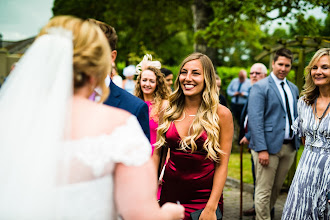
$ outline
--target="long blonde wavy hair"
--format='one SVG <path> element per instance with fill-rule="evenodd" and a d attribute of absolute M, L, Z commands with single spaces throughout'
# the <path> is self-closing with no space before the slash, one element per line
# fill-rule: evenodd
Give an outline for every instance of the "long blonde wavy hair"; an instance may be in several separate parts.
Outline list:
<path fill-rule="evenodd" d="M 98 26 L 88 21 L 71 16 L 56 16 L 50 20 L 46 26 L 42 29 L 38 36 L 41 36 L 48 33 L 48 29 L 54 27 L 60 27 L 71 31 L 73 35 L 73 59 L 74 81 L 74 91 L 84 86 L 88 81 L 91 76 L 95 77 L 97 87 L 98 85 L 102 90 L 102 94 L 100 102 L 103 102 L 109 94 L 109 88 L 105 84 L 105 79 L 111 68 L 111 64 L 110 62 L 111 58 L 110 47 L 104 34 Z"/>
<path fill-rule="evenodd" d="M 319 49 L 314 55 L 308 65 L 305 69 L 305 83 L 303 87 L 303 90 L 301 94 L 304 96 L 304 100 L 308 105 L 312 105 L 319 94 L 319 89 L 315 84 L 312 78 L 311 74 L 311 70 L 313 67 L 318 61 L 322 56 L 328 56 L 329 61 L 330 59 L 330 48 L 321 48 L 323 49 Z"/>
<path fill-rule="evenodd" d="M 140 72 L 137 78 L 136 87 L 135 85 L 134 95 L 145 101 L 141 87 L 141 79 L 143 71 L 148 70 L 153 71 L 156 77 L 156 88 L 153 94 L 154 99 L 152 104 L 153 106 L 150 113 L 150 119 L 151 117 L 154 121 L 158 122 L 158 117 L 162 107 L 163 100 L 167 100 L 169 96 L 169 91 L 166 85 L 164 76 L 158 68 L 151 66 L 147 66 L 149 67 L 144 68 L 144 70 Z"/>
<path fill-rule="evenodd" d="M 219 118 L 217 113 L 219 102 L 216 83 L 216 74 L 211 60 L 205 55 L 201 53 L 193 53 L 183 60 L 180 66 L 179 74 L 180 74 L 183 67 L 187 62 L 194 60 L 199 60 L 203 66 L 204 78 L 204 88 L 201 95 L 202 97 L 202 102 L 192 123 L 189 130 L 189 135 L 181 139 L 179 150 L 186 151 L 191 150 L 191 154 L 197 150 L 197 146 L 195 141 L 202 133 L 205 130 L 207 134 L 207 139 L 204 144 L 203 147 L 207 154 L 206 158 L 210 159 L 218 163 L 220 159 L 219 157 L 223 152 L 220 147 L 219 138 L 220 131 Z M 185 96 L 179 82 L 179 75 L 175 81 L 175 91 L 169 96 L 169 107 L 164 111 L 163 123 L 159 125 L 157 133 L 159 137 L 159 139 L 156 145 L 158 147 L 166 145 L 165 134 L 168 130 L 172 122 L 180 118 L 184 111 L 185 103 Z"/>

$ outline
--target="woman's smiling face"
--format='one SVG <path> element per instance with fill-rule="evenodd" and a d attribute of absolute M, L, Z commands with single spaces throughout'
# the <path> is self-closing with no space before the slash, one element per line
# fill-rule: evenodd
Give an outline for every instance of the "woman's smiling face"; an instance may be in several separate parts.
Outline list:
<path fill-rule="evenodd" d="M 200 61 L 201 60 L 195 59 L 197 60 L 192 60 L 186 63 L 181 69 L 179 79 L 181 88 L 182 88 L 184 95 L 189 96 L 200 95 L 203 91 L 205 83 L 204 82 L 204 74 L 203 67 Z"/>
<path fill-rule="evenodd" d="M 330 86 L 330 60 L 329 62 L 330 57 L 326 55 L 324 55 L 312 66 L 311 70 L 311 74 L 313 81 L 316 86 Z"/>
<path fill-rule="evenodd" d="M 149 95 L 153 94 L 156 89 L 157 84 L 156 80 L 156 76 L 154 72 L 150 70 L 144 70 L 141 74 L 141 79 L 140 83 L 141 85 L 141 89 L 144 94 L 148 94 Z"/>

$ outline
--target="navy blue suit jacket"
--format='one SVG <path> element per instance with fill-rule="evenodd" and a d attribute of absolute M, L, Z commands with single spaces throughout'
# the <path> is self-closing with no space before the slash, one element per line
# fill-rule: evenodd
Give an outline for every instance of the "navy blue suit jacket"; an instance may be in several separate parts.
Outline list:
<path fill-rule="evenodd" d="M 241 114 L 240 121 L 240 129 L 238 143 L 238 145 L 240 141 L 244 136 L 246 137 L 249 142 L 251 138 L 251 134 L 249 130 L 249 128 L 247 133 L 245 133 L 244 122 L 247 115 L 247 109 L 248 103 L 249 102 L 245 103 Z"/>
<path fill-rule="evenodd" d="M 148 107 L 146 103 L 142 100 L 117 86 L 111 80 L 109 88 L 110 88 L 110 94 L 106 101 L 105 100 L 104 104 L 126 110 L 127 111 L 136 116 L 146 136 L 149 140 L 150 141 L 149 115 Z"/>

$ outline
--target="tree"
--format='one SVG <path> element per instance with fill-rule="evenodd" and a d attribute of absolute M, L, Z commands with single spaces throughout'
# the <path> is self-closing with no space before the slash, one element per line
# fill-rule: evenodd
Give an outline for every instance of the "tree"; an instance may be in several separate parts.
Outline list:
<path fill-rule="evenodd" d="M 195 34 L 197 39 L 202 39 L 206 42 L 208 47 L 220 48 L 218 57 L 220 65 L 223 64 L 236 65 L 237 59 L 241 59 L 244 62 L 243 56 L 250 56 L 254 53 L 257 54 L 262 50 L 262 46 L 260 43 L 265 35 L 260 29 L 260 25 L 264 24 L 267 21 L 273 21 L 279 18 L 288 19 L 292 19 L 301 11 L 303 12 L 317 6 L 322 6 L 324 11 L 330 10 L 330 7 L 327 0 L 311 0 L 307 1 L 297 0 L 270 1 L 264 0 L 248 0 L 244 1 L 234 0 L 225 0 L 221 1 L 212 1 L 211 5 L 213 9 L 214 18 L 204 30 L 200 30 Z M 229 56 L 233 58 L 228 61 L 224 59 Z M 269 13 L 276 10 L 277 14 Z M 231 48 L 235 48 L 233 53 Z M 237 52 L 242 54 L 235 54 Z M 294 13 L 296 10 L 298 13 Z"/>
<path fill-rule="evenodd" d="M 97 0 L 99 1 L 91 0 L 55 0 L 54 3 L 52 10 L 54 15 L 73 15 L 79 17 L 83 19 L 91 18 L 95 18 L 99 20 L 104 20 L 104 14 L 105 10 L 104 6 L 107 4 L 108 0 Z"/>
<path fill-rule="evenodd" d="M 186 2 L 191 2 L 186 0 L 182 1 L 164 0 L 157 1 L 149 0 L 138 1 L 130 0 L 122 1 L 113 1 L 108 4 L 108 8 L 105 14 L 105 21 L 115 27 L 119 36 L 119 56 L 123 54 L 122 60 L 129 60 L 128 54 L 134 54 L 142 58 L 144 54 L 141 50 L 142 45 L 149 50 L 154 51 L 156 55 L 162 58 L 164 62 L 171 65 L 176 64 L 188 53 L 193 52 L 192 43 L 193 39 L 189 36 L 193 34 L 193 22 L 190 8 L 185 7 Z"/>
<path fill-rule="evenodd" d="M 108 23 L 116 29 L 118 36 L 118 61 L 132 62 L 136 64 L 137 57 L 142 58 L 145 52 L 152 51 L 157 58 L 161 58 L 163 62 L 169 65 L 173 65 L 179 62 L 189 53 L 193 52 L 193 22 L 191 8 L 186 6 L 192 5 L 190 0 L 175 1 L 173 0 L 161 0 L 157 1 L 149 0 L 143 0 L 139 1 L 131 0 L 103 0 L 99 1 L 89 0 L 55 0 L 53 10 L 54 15 L 65 14 L 71 14 L 83 18 L 94 18 Z"/>
<path fill-rule="evenodd" d="M 208 27 L 210 20 L 211 22 L 214 18 L 214 14 L 211 5 L 212 0 L 194 0 L 191 7 L 192 9 L 194 21 L 194 32 L 197 33 L 204 30 L 204 29 Z M 194 45 L 194 49 L 196 52 L 200 52 L 206 54 L 210 57 L 211 60 L 216 61 L 217 52 L 217 48 L 213 48 L 209 46 L 204 38 L 199 36 L 200 35 L 195 35 Z"/>
<path fill-rule="evenodd" d="M 131 0 L 101 0 L 97 1 L 91 0 L 54 0 L 53 15 L 70 14 L 83 18 L 94 18 L 105 22 L 115 27 L 119 36 L 118 47 L 118 60 L 128 62 L 143 56 L 146 51 L 152 51 L 157 58 L 162 58 L 163 63 L 170 65 L 178 64 L 186 55 L 194 51 L 200 51 L 210 56 L 216 65 L 230 65 L 247 64 L 253 62 L 250 57 L 262 50 L 262 41 L 267 35 L 260 30 L 260 25 L 267 21 L 273 21 L 279 18 L 293 19 L 296 15 L 293 11 L 303 12 L 316 6 L 322 6 L 325 12 L 330 10 L 328 0 L 285 0 L 279 1 L 257 0 L 224 0 L 220 1 L 214 0 L 182 0 L 178 1 L 172 0 L 143 0 L 139 1 Z M 270 11 L 277 11 L 275 15 Z M 329 31 L 329 28 L 322 31 Z"/>
<path fill-rule="evenodd" d="M 299 14 L 296 19 L 298 20 L 295 23 L 290 25 L 290 34 L 292 37 L 300 35 L 301 36 L 320 36 L 323 29 L 321 22 L 322 21 L 317 19 L 313 16 L 311 16 L 306 19 L 304 18 L 304 14 Z"/>
<path fill-rule="evenodd" d="M 322 31 L 320 32 L 322 36 L 330 36 L 330 14 L 329 12 L 324 22 L 324 26 Z"/>

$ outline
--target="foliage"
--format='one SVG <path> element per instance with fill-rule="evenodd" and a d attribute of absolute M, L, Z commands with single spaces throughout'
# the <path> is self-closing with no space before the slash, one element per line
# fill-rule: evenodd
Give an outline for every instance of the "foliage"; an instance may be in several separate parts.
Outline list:
<path fill-rule="evenodd" d="M 227 91 L 226 90 L 232 79 L 237 78 L 240 70 L 243 69 L 247 70 L 247 68 L 241 67 L 236 67 L 238 66 L 232 67 L 228 67 L 222 66 L 224 67 L 217 67 L 216 69 L 218 74 L 221 79 L 222 83 L 221 87 L 223 91 Z"/>
<path fill-rule="evenodd" d="M 127 65 L 130 62 L 136 63 L 137 57 L 143 57 L 146 51 L 152 51 L 157 56 L 162 58 L 164 62 L 170 65 L 176 64 L 185 56 L 189 53 L 193 52 L 193 28 L 192 21 L 193 23 L 191 8 L 186 6 L 191 4 L 191 0 L 173 1 L 175 0 L 158 0 L 160 1 L 146 0 L 137 1 L 131 0 L 102 0 L 98 1 L 88 0 L 55 0 L 53 10 L 54 15 L 69 14 L 82 18 L 94 18 L 108 23 L 116 29 L 118 36 L 118 62 L 125 61 Z"/>
<path fill-rule="evenodd" d="M 147 52 L 152 51 L 156 57 L 161 58 L 166 65 L 178 65 L 185 56 L 193 51 L 193 43 L 199 40 L 206 42 L 209 47 L 217 49 L 218 56 L 212 61 L 220 66 L 247 66 L 254 63 L 253 57 L 260 53 L 267 38 L 272 36 L 260 30 L 260 25 L 278 18 L 292 19 L 301 12 L 303 13 L 307 10 L 316 6 L 321 6 L 326 13 L 330 8 L 327 0 L 285 0 L 281 1 L 251 0 L 242 1 L 238 0 L 225 0 L 221 1 L 211 0 L 183 0 L 179 1 L 169 0 L 143 0 L 139 1 L 129 0 L 101 0 L 97 1 L 89 0 L 54 0 L 53 15 L 68 14 L 83 18 L 94 18 L 105 22 L 115 27 L 118 34 L 118 56 L 117 61 L 126 63 L 135 62 Z M 212 12 L 204 15 L 208 25 L 205 29 L 194 32 L 194 25 L 192 5 L 197 5 L 205 2 L 211 6 Z M 292 25 L 293 30 L 299 33 L 305 28 L 306 21 L 300 19 L 298 24 L 303 26 L 298 28 Z M 311 19 L 313 25 L 308 27 L 304 33 L 310 34 L 313 26 L 318 28 L 316 19 Z M 314 33 L 320 35 L 329 33 L 329 28 L 324 28 Z M 283 32 L 274 33 L 273 37 L 283 36 Z M 329 15 L 324 26 L 329 27 L 330 20 Z M 276 15 L 268 12 L 277 11 Z M 273 38 L 272 43 L 277 41 Z"/>
<path fill-rule="evenodd" d="M 226 90 L 232 79 L 237 78 L 240 70 L 243 69 L 247 71 L 247 73 L 249 73 L 251 66 L 243 67 L 238 66 L 230 67 L 222 66 L 220 67 L 216 67 L 216 71 L 219 76 L 221 79 L 222 83 L 221 87 L 222 91 L 226 91 Z M 169 69 L 173 72 L 173 77 L 174 81 L 177 77 L 179 72 L 179 66 L 165 66 L 167 65 L 163 66 Z M 295 81 L 295 73 L 292 69 L 288 74 L 287 79 L 293 82 Z"/>
<path fill-rule="evenodd" d="M 330 14 L 328 11 L 328 14 L 324 22 L 324 27 L 322 31 L 321 30 L 321 35 L 324 36 L 330 36 Z"/>
<path fill-rule="evenodd" d="M 104 5 L 106 5 L 108 1 L 109 0 L 97 0 L 99 1 L 91 0 L 54 0 L 54 4 L 52 9 L 54 16 L 59 15 L 73 15 L 79 17 L 83 19 L 91 18 L 95 18 L 102 21 L 104 20 L 104 16 L 103 15 L 105 10 Z"/>
<path fill-rule="evenodd" d="M 314 16 L 311 16 L 306 19 L 304 18 L 304 14 L 300 14 L 297 16 L 297 20 L 295 23 L 290 25 L 290 35 L 293 37 L 298 35 L 303 36 L 320 36 L 320 32 L 321 32 L 323 28 L 322 27 L 321 20 L 316 19 Z"/>
<path fill-rule="evenodd" d="M 239 66 L 255 63 L 254 62 L 253 58 L 263 50 L 262 45 L 263 38 L 267 38 L 268 36 L 260 30 L 260 25 L 268 21 L 276 20 L 277 18 L 281 18 L 285 20 L 293 19 L 297 16 L 316 6 L 321 6 L 325 12 L 329 10 L 329 5 L 327 0 L 313 0 L 305 1 L 301 0 L 293 1 L 289 0 L 281 1 L 271 1 L 249 0 L 244 1 L 234 0 L 225 0 L 221 1 L 212 1 L 212 6 L 214 13 L 214 19 L 210 22 L 208 27 L 195 34 L 198 39 L 203 39 L 208 42 L 208 46 L 213 47 L 220 48 L 219 55 L 220 65 Z M 277 14 L 269 13 L 276 10 Z"/>
<path fill-rule="evenodd" d="M 107 4 L 107 10 L 105 13 L 105 21 L 116 28 L 119 38 L 118 46 L 119 56 L 119 60 L 128 60 L 127 54 L 131 53 L 131 52 L 141 57 L 144 55 L 141 46 L 142 45 L 148 50 L 153 51 L 167 63 L 174 64 L 173 59 L 177 60 L 182 58 L 182 55 L 176 46 L 181 46 L 182 50 L 185 54 L 189 51 L 192 52 L 192 46 L 188 49 L 186 45 L 192 45 L 192 42 L 186 36 L 192 33 L 192 24 L 191 11 L 184 5 L 188 0 L 178 2 L 174 1 L 159 1 L 145 0 L 137 2 L 133 0 L 119 1 L 121 0 L 113 0 Z M 171 44 L 174 40 L 177 44 Z"/>

